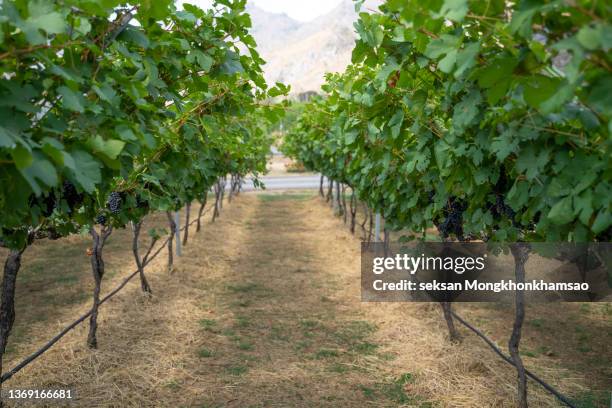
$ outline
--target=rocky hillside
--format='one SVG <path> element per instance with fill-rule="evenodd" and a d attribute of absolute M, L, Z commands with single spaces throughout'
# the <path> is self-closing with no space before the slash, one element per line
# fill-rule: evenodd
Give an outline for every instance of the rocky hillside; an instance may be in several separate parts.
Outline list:
<path fill-rule="evenodd" d="M 323 83 L 325 72 L 342 71 L 349 63 L 356 36 L 353 25 L 357 18 L 352 0 L 343 0 L 336 8 L 329 13 L 312 21 L 304 23 L 295 20 L 284 14 L 277 14 L 264 11 L 250 4 L 249 9 L 253 23 L 253 34 L 258 44 L 261 55 L 267 62 L 265 69 L 266 79 L 272 83 L 277 81 L 290 84 L 294 95 L 309 91 L 318 91 Z M 372 0 L 363 5 L 367 9 L 375 9 L 379 1 Z"/>

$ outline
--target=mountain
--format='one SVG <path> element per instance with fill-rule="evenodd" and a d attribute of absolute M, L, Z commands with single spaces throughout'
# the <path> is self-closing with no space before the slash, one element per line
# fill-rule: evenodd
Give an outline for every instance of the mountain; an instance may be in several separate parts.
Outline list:
<path fill-rule="evenodd" d="M 251 34 L 256 38 L 258 45 L 260 51 L 275 47 L 280 44 L 278 40 L 292 34 L 301 27 L 301 23 L 291 18 L 283 13 L 273 13 L 265 11 L 249 2 L 247 5 L 247 12 L 251 15 L 252 25 Z"/>
<path fill-rule="evenodd" d="M 350 62 L 356 36 L 353 24 L 358 18 L 352 0 L 343 0 L 337 7 L 327 14 L 306 23 L 297 21 L 284 14 L 270 13 L 249 3 L 248 9 L 254 26 L 251 31 L 257 42 L 260 54 L 267 63 L 264 67 L 266 80 L 270 83 L 281 82 L 291 85 L 293 95 L 309 91 L 319 92 L 326 72 L 342 71 Z M 381 1 L 371 0 L 364 5 L 364 9 L 374 9 Z"/>

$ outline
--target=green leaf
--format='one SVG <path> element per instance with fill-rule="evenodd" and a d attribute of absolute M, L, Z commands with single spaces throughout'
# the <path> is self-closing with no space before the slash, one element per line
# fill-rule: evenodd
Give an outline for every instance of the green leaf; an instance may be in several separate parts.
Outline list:
<path fill-rule="evenodd" d="M 270 88 L 268 91 L 268 96 L 273 97 L 277 97 L 282 95 L 286 95 L 288 94 L 290 90 L 290 86 L 283 84 L 279 82 L 276 82 L 274 87 Z"/>
<path fill-rule="evenodd" d="M 187 11 L 180 11 L 178 12 L 177 13 L 177 17 L 182 20 L 190 23 L 194 24 L 198 21 L 195 15 Z"/>
<path fill-rule="evenodd" d="M 148 25 L 149 20 L 153 22 L 156 21 L 163 20 L 168 14 L 170 10 L 169 6 L 174 2 L 171 0 L 141 0 L 139 10 L 138 8 L 139 21 L 144 24 Z"/>
<path fill-rule="evenodd" d="M 496 85 L 488 89 L 486 93 L 489 104 L 494 105 L 503 97 L 505 96 L 509 89 L 511 84 L 511 78 L 509 77 L 496 83 Z"/>
<path fill-rule="evenodd" d="M 37 157 L 29 167 L 20 170 L 23 177 L 25 178 L 36 195 L 40 195 L 45 187 L 52 187 L 58 184 L 58 180 L 57 173 L 54 166 L 48 160 L 38 157 Z"/>
<path fill-rule="evenodd" d="M 119 125 L 115 128 L 115 132 L 121 137 L 121 140 L 128 141 L 136 141 L 138 140 L 131 129 L 128 126 L 124 125 Z"/>
<path fill-rule="evenodd" d="M 11 130 L 0 126 L 0 147 L 11 147 L 14 145 L 15 141 L 13 136 L 14 132 Z"/>
<path fill-rule="evenodd" d="M 26 19 L 22 28 L 26 37 L 31 44 L 41 44 L 45 42 L 46 38 L 40 34 L 39 30 L 42 30 L 49 34 L 58 34 L 66 31 L 66 23 L 64 17 L 57 12 L 52 12 L 47 14 L 39 14 L 37 13 L 32 15 L 27 19 Z M 36 9 L 35 5 L 33 8 Z"/>
<path fill-rule="evenodd" d="M 18 145 L 11 151 L 11 155 L 15 163 L 16 167 L 20 170 L 22 170 L 32 165 L 33 157 L 31 151 L 20 145 Z"/>
<path fill-rule="evenodd" d="M 358 132 L 355 130 L 351 130 L 353 131 L 346 132 L 345 135 L 345 143 L 348 145 L 352 144 L 356 139 L 358 135 Z"/>
<path fill-rule="evenodd" d="M 65 86 L 62 86 L 57 89 L 58 93 L 62 96 L 62 102 L 63 106 L 70 110 L 75 111 L 80 113 L 84 112 L 84 98 L 80 95 L 73 91 L 69 88 Z"/>
<path fill-rule="evenodd" d="M 523 207 L 527 203 L 529 199 L 529 186 L 525 181 L 516 180 L 512 187 L 508 193 L 507 198 L 508 204 L 516 211 Z"/>
<path fill-rule="evenodd" d="M 101 183 L 101 170 L 100 172 L 101 165 L 89 154 L 83 151 L 77 150 L 70 152 L 70 156 L 72 157 L 75 164 L 74 168 L 69 170 L 74 179 L 78 182 L 79 186 L 86 192 L 91 193 L 95 190 L 96 184 Z"/>
<path fill-rule="evenodd" d="M 520 151 L 517 158 L 516 165 L 518 171 L 525 174 L 527 180 L 533 180 L 542 170 L 549 160 L 549 153 L 548 149 L 537 149 L 530 145 Z"/>
<path fill-rule="evenodd" d="M 612 92 L 610 91 L 612 88 L 612 77 L 606 75 L 592 84 L 590 92 L 587 99 L 590 106 L 597 112 L 603 115 L 612 116 Z"/>
<path fill-rule="evenodd" d="M 557 85 L 557 87 L 551 96 L 546 100 L 539 105 L 540 111 L 545 114 L 551 113 L 557 111 L 569 100 L 575 95 L 575 88 L 573 84 L 564 83 L 560 81 Z"/>
<path fill-rule="evenodd" d="M 526 81 L 523 96 L 528 105 L 535 108 L 539 108 L 542 102 L 547 100 L 558 90 L 561 80 L 557 78 L 552 78 L 541 75 L 534 75 Z"/>
<path fill-rule="evenodd" d="M 49 67 L 49 71 L 54 74 L 60 76 L 68 81 L 72 81 L 80 84 L 84 82 L 84 79 L 76 73 L 73 69 L 53 64 Z M 51 81 L 51 86 L 53 83 Z"/>
<path fill-rule="evenodd" d="M 110 84 L 104 83 L 99 87 L 95 85 L 92 88 L 101 99 L 111 104 L 114 104 L 118 102 L 117 98 L 117 94 Z"/>
<path fill-rule="evenodd" d="M 478 106 L 482 99 L 479 91 L 474 89 L 470 93 L 463 97 L 461 101 L 456 105 L 453 114 L 453 126 L 459 130 L 468 126 L 475 118 L 479 111 Z"/>
<path fill-rule="evenodd" d="M 591 190 L 588 190 L 582 194 L 578 196 L 574 196 L 574 208 L 579 217 L 579 220 L 585 225 L 589 225 L 589 221 L 593 213 L 592 194 Z"/>
<path fill-rule="evenodd" d="M 496 58 L 486 67 L 481 71 L 478 80 L 479 85 L 486 88 L 492 87 L 499 81 L 512 73 L 519 61 L 515 58 Z"/>
<path fill-rule="evenodd" d="M 381 27 L 374 19 L 375 17 L 371 15 L 366 15 L 362 14 L 361 16 L 362 18 L 355 23 L 355 28 L 360 37 L 364 43 L 368 45 L 372 48 L 376 48 L 380 46 L 384 38 L 384 33 Z"/>
<path fill-rule="evenodd" d="M 581 28 L 577 35 L 577 40 L 585 49 L 590 50 L 595 50 L 600 48 L 602 40 L 602 25 L 596 25 L 595 27 L 591 26 L 585 26 Z"/>
<path fill-rule="evenodd" d="M 439 15 L 443 16 L 450 20 L 458 22 L 462 21 L 466 15 L 468 11 L 468 0 L 445 0 L 439 13 Z"/>
<path fill-rule="evenodd" d="M 119 155 L 125 146 L 125 142 L 121 140 L 112 139 L 104 140 L 101 136 L 97 135 L 88 141 L 88 145 L 94 152 L 101 153 L 111 160 L 115 160 Z"/>
<path fill-rule="evenodd" d="M 121 34 L 119 38 L 133 43 L 142 48 L 146 49 L 150 47 L 150 42 L 148 38 L 142 31 L 135 27 L 128 26 Z"/>
<path fill-rule="evenodd" d="M 209 55 L 198 50 L 192 50 L 189 54 L 187 58 L 188 62 L 195 62 L 199 65 L 201 69 L 207 72 L 210 70 L 214 62 L 213 58 L 209 56 Z M 238 71 L 233 71 L 236 72 Z"/>
<path fill-rule="evenodd" d="M 456 61 L 457 67 L 453 75 L 457 78 L 461 76 L 465 72 L 473 67 L 476 63 L 476 58 L 480 50 L 480 43 L 478 42 L 468 44 L 463 50 L 462 50 L 457 54 Z"/>
<path fill-rule="evenodd" d="M 574 212 L 572 204 L 572 197 L 567 196 L 556 203 L 551 209 L 547 216 L 550 221 L 557 225 L 562 225 L 570 223 L 574 218 Z"/>
<path fill-rule="evenodd" d="M 89 33 L 90 32 L 92 27 L 91 24 L 87 18 L 81 17 L 77 19 L 76 20 L 77 24 L 75 24 L 75 31 L 81 34 L 81 35 L 85 35 Z"/>
<path fill-rule="evenodd" d="M 44 143 L 41 150 L 59 166 L 64 166 L 64 155 L 63 146 L 59 142 L 55 140 L 50 138 L 46 138 L 46 143 Z"/>
<path fill-rule="evenodd" d="M 518 141 L 514 135 L 512 130 L 508 129 L 503 132 L 497 137 L 493 138 L 493 140 L 490 147 L 492 152 L 497 156 L 498 161 L 502 161 L 506 159 L 511 153 L 516 153 L 518 146 Z"/>
<path fill-rule="evenodd" d="M 438 68 L 445 73 L 451 73 L 455 65 L 457 58 L 457 50 L 451 50 L 451 51 L 447 53 L 445 57 L 440 60 L 438 64 Z"/>
<path fill-rule="evenodd" d="M 377 73 L 375 79 L 379 84 L 378 89 L 383 92 L 387 87 L 387 81 L 390 75 L 396 72 L 400 67 L 395 58 L 388 58 Z"/>
<path fill-rule="evenodd" d="M 401 131 L 402 126 L 404 118 L 404 112 L 402 109 L 398 109 L 396 112 L 389 121 L 389 127 L 391 128 L 391 132 L 392 136 L 394 139 L 398 137 Z"/>
<path fill-rule="evenodd" d="M 612 213 L 605 210 L 601 210 L 598 214 L 595 219 L 591 228 L 594 233 L 598 234 L 604 231 L 612 225 Z"/>
<path fill-rule="evenodd" d="M 223 63 L 220 68 L 221 72 L 225 74 L 232 75 L 236 73 L 240 73 L 244 72 L 244 68 L 240 62 L 240 58 L 238 54 L 231 50 L 227 50 L 225 59 Z"/>
<path fill-rule="evenodd" d="M 459 44 L 460 38 L 446 34 L 440 36 L 440 38 L 432 40 L 428 44 L 424 53 L 427 57 L 431 59 L 435 59 L 439 57 L 457 49 Z"/>

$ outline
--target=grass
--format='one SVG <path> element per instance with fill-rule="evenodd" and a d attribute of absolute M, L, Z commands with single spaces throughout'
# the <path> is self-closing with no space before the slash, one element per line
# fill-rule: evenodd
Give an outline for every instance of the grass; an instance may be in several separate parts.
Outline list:
<path fill-rule="evenodd" d="M 317 321 L 313 320 L 306 319 L 302 319 L 301 321 L 300 319 L 300 326 L 304 329 L 308 330 L 312 330 L 316 328 L 317 327 L 319 323 Z"/>
<path fill-rule="evenodd" d="M 375 353 L 379 346 L 375 344 L 368 342 L 361 342 L 363 343 L 358 343 L 353 346 L 352 350 L 360 354 L 369 355 L 371 355 Z"/>
<path fill-rule="evenodd" d="M 201 358 L 209 358 L 213 356 L 214 354 L 212 351 L 206 348 L 202 348 L 198 350 L 198 356 Z"/>
<path fill-rule="evenodd" d="M 212 319 L 202 319 L 198 322 L 202 328 L 207 331 L 213 331 L 217 328 L 217 324 L 216 320 Z"/>
<path fill-rule="evenodd" d="M 241 350 L 246 351 L 250 351 L 254 349 L 254 344 L 246 341 L 241 341 L 239 342 L 238 343 L 238 348 Z"/>
<path fill-rule="evenodd" d="M 329 366 L 328 365 L 328 370 L 335 373 L 339 373 L 342 374 L 347 372 L 350 370 L 348 366 L 344 364 L 340 363 L 334 363 Z"/>
<path fill-rule="evenodd" d="M 294 347 L 296 351 L 302 351 L 307 349 L 311 347 L 313 343 L 312 341 L 308 340 L 302 340 L 294 343 Z"/>
<path fill-rule="evenodd" d="M 545 320 L 536 318 L 529 321 L 528 324 L 535 328 L 541 329 L 544 325 L 544 321 Z"/>
<path fill-rule="evenodd" d="M 571 400 L 576 406 L 578 408 L 592 408 L 607 407 L 612 405 L 612 391 L 604 392 L 596 392 L 588 391 L 580 394 Z"/>
<path fill-rule="evenodd" d="M 240 328 L 246 328 L 250 326 L 251 324 L 251 317 L 242 315 L 238 315 L 240 316 L 236 316 L 236 322 L 235 327 Z"/>
<path fill-rule="evenodd" d="M 240 376 L 244 374 L 248 371 L 248 367 L 246 366 L 240 365 L 236 365 L 234 366 L 230 366 L 226 368 L 226 372 L 230 375 L 235 376 Z"/>
<path fill-rule="evenodd" d="M 270 332 L 269 337 L 274 340 L 284 341 L 285 342 L 290 340 L 290 335 L 286 327 L 281 325 L 275 324 L 270 328 Z"/>
<path fill-rule="evenodd" d="M 326 349 L 321 349 L 315 353 L 315 358 L 320 359 L 337 357 L 341 354 L 336 350 Z"/>
<path fill-rule="evenodd" d="M 167 388 L 168 388 L 172 390 L 177 390 L 181 388 L 181 384 L 178 381 L 174 380 L 169 380 L 163 385 Z"/>
<path fill-rule="evenodd" d="M 192 235 L 173 276 L 166 273 L 164 253 L 146 270 L 155 294 L 152 298 L 141 297 L 138 282 L 133 282 L 102 309 L 99 332 L 100 349 L 91 352 L 84 344 L 87 331 L 86 321 L 25 371 L 11 379 L 11 387 L 25 388 L 73 383 L 83 406 L 213 406 L 340 406 L 405 407 L 453 406 L 453 396 L 461 395 L 461 406 L 485 406 L 493 400 L 507 406 L 514 396 L 515 373 L 475 340 L 452 346 L 445 339 L 439 309 L 433 304 L 364 304 L 359 301 L 359 227 L 355 239 L 324 203 L 305 199 L 315 194 L 292 194 L 244 194 L 226 207 L 216 223 L 205 222 L 201 233 Z M 536 357 L 524 359 L 528 368 L 549 374 L 561 391 L 573 397 L 580 408 L 610 406 L 606 380 L 612 355 L 609 346 L 612 310 L 608 304 L 565 304 L 554 307 L 543 305 L 529 309 L 521 350 Z M 91 270 L 85 250 L 90 244 L 88 237 L 73 237 L 71 242 L 38 241 L 27 252 L 19 278 L 16 327 L 8 347 L 7 366 L 57 332 L 59 326 L 91 308 Z M 513 313 L 509 308 L 483 304 L 461 304 L 456 308 L 503 345 Z M 111 290 L 133 267 L 129 230 L 116 230 L 106 253 L 109 273 L 103 280 L 103 291 Z M 534 406 L 552 408 L 557 402 L 537 387 L 529 387 Z"/>
<path fill-rule="evenodd" d="M 376 383 L 369 385 L 360 385 L 359 388 L 365 397 L 371 400 L 379 399 L 383 398 L 394 402 L 398 404 L 413 404 L 419 402 L 420 398 L 414 397 L 406 394 L 405 389 L 406 384 L 414 382 L 414 378 L 412 374 L 406 373 L 398 377 L 389 381 Z M 426 405 L 420 404 L 417 406 L 424 406 Z"/>
<path fill-rule="evenodd" d="M 238 307 L 245 308 L 246 308 L 252 305 L 252 302 L 249 300 L 239 300 L 241 301 L 234 302 L 233 305 Z"/>

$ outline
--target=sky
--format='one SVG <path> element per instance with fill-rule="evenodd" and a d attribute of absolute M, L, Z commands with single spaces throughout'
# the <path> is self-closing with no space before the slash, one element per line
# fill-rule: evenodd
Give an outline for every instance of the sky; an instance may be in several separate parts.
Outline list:
<path fill-rule="evenodd" d="M 326 14 L 335 8 L 342 0 L 257 0 L 248 0 L 259 7 L 267 11 L 278 13 L 284 12 L 292 18 L 301 21 L 309 21 L 321 15 Z"/>
<path fill-rule="evenodd" d="M 264 10 L 276 13 L 284 13 L 296 20 L 301 21 L 309 21 L 321 15 L 328 13 L 339 4 L 342 0 L 247 0 Z M 184 0 L 177 3 L 183 3 L 185 2 L 198 5 L 202 8 L 208 8 L 212 2 L 211 0 Z"/>

